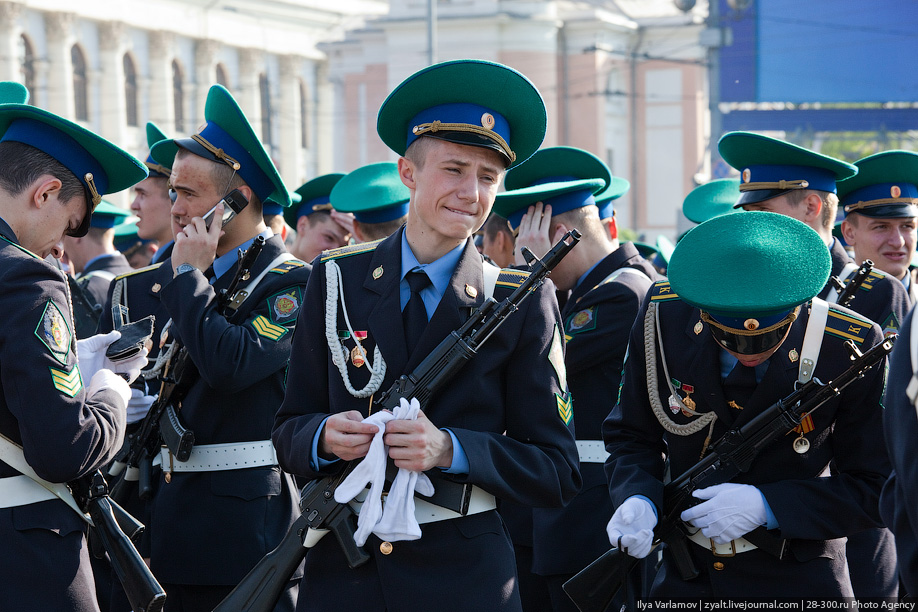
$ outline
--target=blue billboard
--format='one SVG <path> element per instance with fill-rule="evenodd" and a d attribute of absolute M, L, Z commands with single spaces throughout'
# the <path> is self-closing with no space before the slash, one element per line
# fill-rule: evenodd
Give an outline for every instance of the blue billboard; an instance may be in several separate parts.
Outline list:
<path fill-rule="evenodd" d="M 720 97 L 722 102 L 855 103 L 918 102 L 918 1 L 909 0 L 753 0 L 747 9 L 739 11 L 729 8 L 725 0 L 712 0 L 720 3 L 720 26 L 732 29 L 732 45 L 721 48 Z"/>

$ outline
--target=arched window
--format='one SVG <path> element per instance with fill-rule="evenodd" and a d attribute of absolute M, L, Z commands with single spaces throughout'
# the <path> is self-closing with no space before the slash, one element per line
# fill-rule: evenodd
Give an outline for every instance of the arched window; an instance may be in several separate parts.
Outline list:
<path fill-rule="evenodd" d="M 123 63 L 125 90 L 125 103 L 127 126 L 136 126 L 139 124 L 138 117 L 138 103 L 137 76 L 134 62 L 130 55 L 126 53 L 123 57 Z"/>
<path fill-rule="evenodd" d="M 173 86 L 173 96 L 175 123 L 175 127 L 176 131 L 180 132 L 184 131 L 184 76 L 182 68 L 177 60 L 173 60 L 172 64 Z"/>
<path fill-rule="evenodd" d="M 73 73 L 74 113 L 77 121 L 88 121 L 89 117 L 88 110 L 88 98 L 87 65 L 83 52 L 78 45 L 73 45 L 71 49 L 71 54 Z"/>
<path fill-rule="evenodd" d="M 19 40 L 19 55 L 20 71 L 23 83 L 31 94 L 35 91 L 35 64 L 34 49 L 32 44 L 28 38 L 23 33 Z"/>
<path fill-rule="evenodd" d="M 304 83 L 301 79 L 299 82 L 300 106 L 299 110 L 300 114 L 301 140 L 301 148 L 308 148 L 308 125 L 307 102 L 307 91 Z"/>
<path fill-rule="evenodd" d="M 271 108 L 270 89 L 268 79 L 266 73 L 259 74 L 259 83 L 261 104 L 262 142 L 269 149 L 272 143 L 271 122 Z"/>
<path fill-rule="evenodd" d="M 229 91 L 229 81 L 226 68 L 221 62 L 216 65 L 216 82 L 224 87 Z"/>

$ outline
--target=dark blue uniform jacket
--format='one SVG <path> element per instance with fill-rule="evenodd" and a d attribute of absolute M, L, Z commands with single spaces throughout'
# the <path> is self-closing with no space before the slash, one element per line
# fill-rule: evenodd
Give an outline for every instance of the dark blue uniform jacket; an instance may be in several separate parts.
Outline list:
<path fill-rule="evenodd" d="M 452 430 L 468 456 L 470 473 L 452 476 L 455 481 L 472 483 L 498 497 L 534 506 L 557 506 L 571 499 L 580 485 L 576 451 L 564 389 L 549 359 L 554 338 L 556 360 L 561 359 L 560 319 L 551 282 L 544 283 L 505 322 L 458 375 L 432 399 L 425 412 L 435 426 Z M 379 539 L 372 535 L 365 546 L 375 558 L 359 570 L 349 570 L 334 538 L 324 538 L 308 556 L 298 609 L 334 610 L 351 609 L 428 610 L 519 610 L 512 548 L 496 511 L 424 525 L 419 541 L 394 543 L 391 555 L 379 554 Z M 368 333 L 363 344 L 371 358 L 377 344 L 388 365 L 380 394 L 402 373 L 411 371 L 446 335 L 460 326 L 472 310 L 484 303 L 482 258 L 469 240 L 449 285 L 411 357 L 407 354 L 398 293 L 401 231 L 375 245 L 357 245 L 328 252 L 315 261 L 335 256 L 342 272 L 347 309 L 354 330 Z M 315 266 L 298 323 L 288 378 L 288 390 L 275 425 L 274 440 L 282 468 L 307 478 L 317 478 L 341 470 L 340 462 L 318 472 L 310 465 L 311 445 L 324 418 L 333 413 L 356 410 L 367 416 L 370 401 L 351 396 L 331 360 L 325 336 L 326 263 Z M 356 368 L 350 359 L 347 366 L 354 388 L 361 389 L 370 377 L 366 365 Z M 506 270 L 498 281 L 495 297 L 508 295 L 520 273 Z M 337 330 L 348 329 L 339 309 Z"/>

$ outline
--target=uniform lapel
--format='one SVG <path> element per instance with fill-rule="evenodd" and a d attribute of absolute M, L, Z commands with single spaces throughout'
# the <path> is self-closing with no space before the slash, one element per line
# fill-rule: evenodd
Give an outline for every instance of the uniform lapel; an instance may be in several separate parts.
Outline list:
<path fill-rule="evenodd" d="M 401 235 L 402 229 L 386 239 L 375 249 L 363 285 L 365 292 L 360 299 L 366 299 L 372 303 L 367 321 L 369 338 L 378 346 L 388 365 L 388 371 L 396 376 L 401 373 L 408 358 L 399 298 L 399 286 L 401 267 Z M 353 300 L 356 296 L 346 295 L 346 299 Z"/>
<path fill-rule="evenodd" d="M 436 347 L 442 339 L 462 325 L 470 313 L 484 302 L 482 259 L 473 243 L 469 240 L 438 306 L 420 339 L 417 347 L 407 365 L 409 370 L 414 367 Z"/>

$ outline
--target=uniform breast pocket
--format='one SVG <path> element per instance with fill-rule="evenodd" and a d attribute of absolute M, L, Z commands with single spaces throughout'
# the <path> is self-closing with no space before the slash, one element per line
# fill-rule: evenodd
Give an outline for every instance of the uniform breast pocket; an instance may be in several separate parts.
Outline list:
<path fill-rule="evenodd" d="M 87 524 L 71 509 L 62 502 L 57 500 L 50 500 L 43 502 L 12 508 L 12 525 L 18 531 L 23 532 L 31 530 L 39 530 L 54 533 L 62 537 L 75 532 L 82 532 Z"/>
<path fill-rule="evenodd" d="M 214 495 L 239 498 L 247 501 L 280 494 L 282 489 L 281 480 L 281 473 L 279 467 L 265 467 L 240 470 L 214 472 L 211 477 L 211 490 Z"/>

